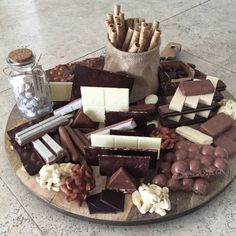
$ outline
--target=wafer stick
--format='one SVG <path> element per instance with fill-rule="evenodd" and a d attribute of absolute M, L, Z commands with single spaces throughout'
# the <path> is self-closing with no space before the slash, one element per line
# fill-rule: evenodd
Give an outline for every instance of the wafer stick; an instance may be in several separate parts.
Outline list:
<path fill-rule="evenodd" d="M 156 30 L 160 29 L 159 28 L 159 22 L 155 20 L 154 20 L 152 24 L 152 27 L 151 30 L 153 34 Z"/>
<path fill-rule="evenodd" d="M 129 26 L 124 42 L 122 46 L 122 50 L 125 51 L 127 51 L 130 44 L 131 39 L 133 34 L 133 28 L 132 30 Z"/>
<path fill-rule="evenodd" d="M 140 46 L 138 52 L 142 52 L 146 51 L 149 45 L 149 36 L 150 34 L 148 30 L 148 24 L 144 22 L 142 22 L 140 35 L 139 40 L 139 44 Z"/>
<path fill-rule="evenodd" d="M 140 46 L 137 42 L 135 42 L 128 51 L 128 52 L 133 53 L 139 52 L 138 51 L 138 50 Z"/>
<path fill-rule="evenodd" d="M 118 16 L 120 12 L 120 7 L 121 9 L 120 5 L 114 5 L 114 16 Z"/>
<path fill-rule="evenodd" d="M 134 19 L 133 18 L 129 18 L 125 20 L 126 30 L 130 29 L 128 28 L 134 29 Z"/>
<path fill-rule="evenodd" d="M 132 37 L 130 42 L 129 49 L 134 45 L 134 43 L 139 41 L 140 32 L 136 30 L 134 30 L 133 33 Z"/>
<path fill-rule="evenodd" d="M 118 44 L 117 39 L 117 33 L 115 29 L 113 28 L 114 29 L 110 29 L 110 34 L 109 39 L 110 37 L 110 42 L 115 46 L 117 46 L 117 42 Z"/>
<path fill-rule="evenodd" d="M 111 23 L 114 23 L 113 16 L 113 14 L 109 13 L 107 14 L 106 15 L 107 20 Z"/>
<path fill-rule="evenodd" d="M 159 42 L 161 31 L 159 30 L 155 30 L 153 35 L 151 39 L 150 46 L 149 45 L 148 51 L 153 49 L 153 48 L 157 47 L 157 46 Z"/>

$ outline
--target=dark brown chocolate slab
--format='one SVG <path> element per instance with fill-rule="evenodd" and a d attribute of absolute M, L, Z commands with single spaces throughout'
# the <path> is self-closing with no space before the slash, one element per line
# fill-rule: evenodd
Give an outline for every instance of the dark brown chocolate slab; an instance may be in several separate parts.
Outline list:
<path fill-rule="evenodd" d="M 121 192 L 114 191 L 112 190 L 106 189 L 101 192 L 100 201 L 117 211 L 124 211 L 124 206 L 125 194 Z"/>
<path fill-rule="evenodd" d="M 169 105 L 162 105 L 158 107 L 158 111 L 160 115 L 161 118 L 165 118 L 175 116 L 187 114 L 192 113 L 201 112 L 199 111 L 215 110 L 220 107 L 219 106 L 217 103 L 213 102 L 211 106 L 206 105 L 199 103 L 196 109 L 191 108 L 184 106 L 182 111 L 180 112 L 169 109 Z"/>
<path fill-rule="evenodd" d="M 134 156 L 114 155 L 98 155 L 98 156 L 100 171 L 101 176 L 110 176 L 114 174 L 120 167 L 124 167 L 135 177 L 139 178 L 144 177 L 147 175 L 150 163 L 150 156 Z"/>
<path fill-rule="evenodd" d="M 108 87 L 123 88 L 127 88 L 131 91 L 133 86 L 134 80 L 134 78 L 130 76 L 122 74 L 92 68 L 78 64 L 77 64 L 75 68 L 75 72 L 74 77 L 72 89 L 72 96 L 71 100 L 74 100 L 81 97 L 80 87 L 83 86 Z"/>
<path fill-rule="evenodd" d="M 150 156 L 150 166 L 148 166 L 152 169 L 155 169 L 157 165 L 157 158 L 158 152 L 153 150 L 142 150 L 138 149 L 118 148 L 113 148 L 99 147 L 95 147 L 87 146 L 89 147 L 85 147 L 85 157 L 89 165 L 93 165 L 98 166 L 98 155 L 116 155 L 135 156 L 143 156 L 145 155 Z"/>
<path fill-rule="evenodd" d="M 218 113 L 218 114 L 207 121 L 205 123 L 201 124 L 200 128 L 202 131 L 215 138 L 227 130 L 233 125 L 234 121 L 229 115 L 225 115 L 227 114 L 220 112 L 222 113 Z"/>
<path fill-rule="evenodd" d="M 146 132 L 147 126 L 147 121 L 148 113 L 144 112 L 131 111 L 129 112 L 114 112 L 110 111 L 112 112 L 106 112 L 105 115 L 105 125 L 108 126 L 112 125 L 119 122 L 124 121 L 128 119 L 133 118 L 136 124 L 136 128 L 135 128 L 137 131 Z"/>
<path fill-rule="evenodd" d="M 156 109 L 155 105 L 151 104 L 139 104 L 135 105 L 131 105 L 129 108 L 130 111 L 133 112 L 131 111 L 142 112 L 147 112 L 148 114 L 152 114 L 156 113 Z"/>
<path fill-rule="evenodd" d="M 132 136 L 137 136 L 138 135 L 136 131 L 134 130 L 115 130 L 111 129 L 110 131 L 110 135 L 117 135 Z"/>

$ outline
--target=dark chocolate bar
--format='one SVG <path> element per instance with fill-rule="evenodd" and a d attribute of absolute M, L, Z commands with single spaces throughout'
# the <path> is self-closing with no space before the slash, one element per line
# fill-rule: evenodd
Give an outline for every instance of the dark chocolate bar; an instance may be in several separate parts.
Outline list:
<path fill-rule="evenodd" d="M 137 190 L 137 182 L 135 178 L 129 174 L 127 170 L 125 168 L 121 167 L 108 179 L 107 184 L 107 188 L 110 189 L 118 191 L 121 191 L 125 193 L 131 193 Z"/>
<path fill-rule="evenodd" d="M 117 135 L 132 136 L 138 136 L 137 132 L 134 130 L 115 130 L 111 129 L 110 131 L 110 135 Z"/>
<path fill-rule="evenodd" d="M 134 80 L 134 78 L 130 76 L 123 74 L 111 72 L 108 71 L 91 68 L 77 64 L 75 68 L 74 81 L 73 80 L 72 92 L 72 96 L 71 100 L 74 100 L 81 97 L 80 87 L 83 86 L 108 87 L 121 88 L 127 88 L 131 91 L 133 86 Z"/>
<path fill-rule="evenodd" d="M 127 120 L 128 119 L 133 118 L 136 124 L 136 128 L 135 128 L 137 131 L 146 132 L 147 126 L 147 121 L 148 113 L 144 112 L 141 112 L 132 111 L 128 112 L 106 112 L 105 115 L 105 125 L 108 126 L 109 126 L 116 123 Z"/>
<path fill-rule="evenodd" d="M 227 136 L 225 136 L 224 134 L 218 137 L 214 140 L 214 145 L 217 146 L 224 148 L 228 153 L 228 154 L 231 158 L 232 155 L 236 153 L 236 142 L 232 140 L 232 139 Z"/>
<path fill-rule="evenodd" d="M 156 109 L 155 105 L 151 104 L 139 104 L 135 105 L 131 105 L 129 108 L 129 111 L 144 112 L 149 113 L 147 114 L 151 115 L 156 113 Z"/>
<path fill-rule="evenodd" d="M 219 106 L 218 103 L 213 102 L 211 106 L 206 105 L 199 103 L 196 109 L 195 109 L 188 107 L 184 106 L 181 112 L 176 111 L 169 109 L 169 105 L 162 105 L 158 107 L 158 111 L 161 118 L 165 118 L 175 116 L 187 114 L 192 113 L 196 113 L 201 111 L 214 110 L 215 110 L 220 107 Z"/>
<path fill-rule="evenodd" d="M 149 168 L 154 169 L 156 169 L 157 164 L 157 160 L 158 152 L 153 150 L 142 150 L 138 149 L 120 148 L 113 148 L 99 147 L 95 147 L 87 146 L 89 147 L 85 147 L 85 157 L 89 165 L 93 165 L 98 166 L 98 155 L 115 155 L 134 156 L 146 156 L 144 155 L 150 156 L 150 164 Z"/>
<path fill-rule="evenodd" d="M 110 176 L 114 174 L 120 167 L 125 167 L 133 176 L 138 178 L 145 177 L 147 174 L 150 164 L 150 156 L 132 156 L 112 155 L 98 155 L 98 156 L 100 171 L 101 176 Z"/>
<path fill-rule="evenodd" d="M 219 136 L 221 134 L 227 130 L 233 125 L 234 121 L 229 115 L 225 115 L 227 114 L 220 112 L 222 113 L 218 113 L 217 115 L 210 119 L 206 122 L 202 124 L 201 123 L 200 129 L 204 132 L 215 138 Z"/>
<path fill-rule="evenodd" d="M 197 81 L 181 81 L 179 85 L 179 88 L 181 92 L 184 96 L 188 96 L 203 95 L 213 93 L 215 89 L 211 81 L 209 80 L 201 80 Z"/>
<path fill-rule="evenodd" d="M 111 190 L 107 189 L 101 192 L 100 201 L 109 206 L 115 210 L 118 211 L 124 211 L 124 207 L 125 197 L 124 193 Z"/>

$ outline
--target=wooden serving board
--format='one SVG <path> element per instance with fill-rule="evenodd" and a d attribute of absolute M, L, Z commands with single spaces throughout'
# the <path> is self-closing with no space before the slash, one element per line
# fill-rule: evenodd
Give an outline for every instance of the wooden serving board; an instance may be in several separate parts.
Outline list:
<path fill-rule="evenodd" d="M 131 195 L 126 195 L 125 206 L 124 212 L 113 214 L 89 214 L 86 202 L 79 208 L 75 202 L 66 202 L 65 195 L 61 192 L 57 192 L 49 191 L 40 187 L 36 181 L 35 176 L 31 177 L 25 171 L 18 155 L 12 148 L 6 133 L 5 136 L 5 145 L 9 160 L 16 174 L 21 181 L 23 185 L 40 199 L 47 203 L 50 206 L 66 214 L 85 220 L 101 223 L 119 225 L 137 225 L 165 221 L 185 215 L 201 207 L 222 192 L 233 180 L 236 175 L 236 155 L 230 159 L 227 173 L 223 176 L 219 176 L 214 178 L 210 185 L 210 194 L 207 196 L 200 196 L 193 193 L 183 192 L 182 191 L 170 193 L 170 197 L 172 208 L 170 212 L 168 212 L 166 216 L 162 217 L 156 214 L 147 214 L 143 215 L 139 213 L 136 207 L 132 205 Z M 21 116 L 21 115 L 16 106 L 15 106 L 11 112 L 7 124 L 6 131 L 11 129 L 27 121 Z M 105 187 L 105 177 L 101 177 L 98 172 L 98 168 L 94 168 L 96 183 L 96 188 L 91 194 L 99 192 Z M 227 91 L 223 94 L 228 98 L 233 98 Z"/>

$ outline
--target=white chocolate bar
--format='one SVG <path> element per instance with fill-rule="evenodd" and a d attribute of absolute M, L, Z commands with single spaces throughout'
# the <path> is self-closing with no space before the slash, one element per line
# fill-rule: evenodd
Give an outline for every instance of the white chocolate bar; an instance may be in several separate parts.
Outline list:
<path fill-rule="evenodd" d="M 60 108 L 59 108 L 54 111 L 54 115 L 64 115 L 72 112 L 81 108 L 82 104 L 82 101 L 80 97 L 79 99 L 77 99 Z"/>
<path fill-rule="evenodd" d="M 161 142 L 161 138 L 148 137 L 134 136 L 113 135 L 104 135 L 92 134 L 91 137 L 91 146 L 98 147 L 122 148 L 126 148 L 145 149 L 150 149 L 157 150 L 158 152 L 158 157 L 156 158 L 159 158 Z"/>
<path fill-rule="evenodd" d="M 188 114 L 184 114 L 183 116 L 191 120 L 193 120 L 195 117 L 196 113 L 190 113 Z"/>
<path fill-rule="evenodd" d="M 168 119 L 176 122 L 179 122 L 181 118 L 181 115 L 177 115 L 177 116 L 168 117 Z"/>
<path fill-rule="evenodd" d="M 90 87 L 82 86 L 81 88 L 81 92 L 83 108 L 84 113 L 92 120 L 96 122 L 104 122 L 105 116 L 105 112 L 108 111 L 128 111 L 129 109 L 129 89 L 123 88 L 119 88 L 97 87 Z"/>
<path fill-rule="evenodd" d="M 207 111 L 203 111 L 197 112 L 197 115 L 202 116 L 200 117 L 208 118 L 210 114 L 211 110 L 205 110 Z"/>
<path fill-rule="evenodd" d="M 176 133 L 187 139 L 192 142 L 200 144 L 211 144 L 213 142 L 213 138 L 205 134 L 198 130 L 192 128 L 188 126 L 182 126 L 177 128 L 176 129 Z"/>
<path fill-rule="evenodd" d="M 169 105 L 169 109 L 176 111 L 177 111 L 181 112 L 183 108 L 186 97 L 187 96 L 184 96 L 181 92 L 179 88 L 178 87 Z"/>
<path fill-rule="evenodd" d="M 91 138 L 91 134 L 99 134 L 101 135 L 110 134 L 110 130 L 112 129 L 116 130 L 120 130 L 133 129 L 136 127 L 136 124 L 132 117 L 131 119 L 129 119 L 125 121 L 120 122 L 109 126 L 107 126 L 92 132 L 86 135 L 86 136 L 89 140 Z"/>
<path fill-rule="evenodd" d="M 50 163 L 56 160 L 56 156 L 54 156 L 46 146 L 38 139 L 39 140 L 36 140 L 32 142 L 35 149 L 39 154 L 45 161 L 46 163 Z"/>
<path fill-rule="evenodd" d="M 46 133 L 43 137 L 42 135 L 42 138 L 50 147 L 57 156 L 61 156 L 59 155 L 64 154 L 64 149 L 52 138 L 47 134 Z"/>
<path fill-rule="evenodd" d="M 198 105 L 200 96 L 187 96 L 184 103 L 185 106 L 196 109 Z"/>

